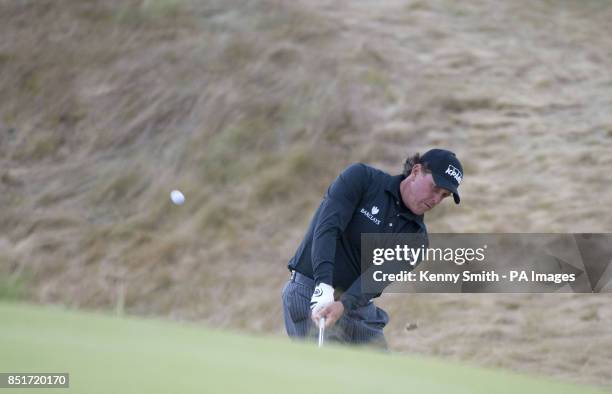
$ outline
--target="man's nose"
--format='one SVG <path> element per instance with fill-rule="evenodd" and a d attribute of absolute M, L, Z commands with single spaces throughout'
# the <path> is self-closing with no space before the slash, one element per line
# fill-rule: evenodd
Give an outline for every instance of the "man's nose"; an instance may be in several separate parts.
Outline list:
<path fill-rule="evenodd" d="M 442 196 L 440 193 L 435 193 L 434 196 L 434 201 L 435 205 L 437 205 L 441 202 L 443 197 Z"/>

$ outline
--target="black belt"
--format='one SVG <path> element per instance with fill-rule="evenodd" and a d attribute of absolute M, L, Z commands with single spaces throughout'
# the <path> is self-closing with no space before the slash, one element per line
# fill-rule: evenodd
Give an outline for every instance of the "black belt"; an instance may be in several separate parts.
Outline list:
<path fill-rule="evenodd" d="M 293 282 L 299 283 L 309 287 L 315 288 L 315 283 L 314 279 L 308 277 L 294 270 L 291 271 L 291 276 L 290 280 Z"/>
<path fill-rule="evenodd" d="M 308 277 L 294 270 L 291 270 L 291 274 L 290 281 L 304 285 L 313 288 L 315 287 L 315 283 L 314 279 Z M 336 289 L 334 295 L 336 300 L 339 300 L 342 293 L 343 292 Z M 373 302 L 369 299 L 369 303 Z"/>

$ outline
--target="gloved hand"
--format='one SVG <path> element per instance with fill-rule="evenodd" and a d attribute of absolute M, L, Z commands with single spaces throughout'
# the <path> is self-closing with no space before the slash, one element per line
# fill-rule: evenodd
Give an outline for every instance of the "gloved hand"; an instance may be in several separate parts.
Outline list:
<path fill-rule="evenodd" d="M 311 315 L 314 315 L 326 306 L 334 302 L 334 288 L 326 283 L 321 283 L 315 287 L 310 303 Z"/>

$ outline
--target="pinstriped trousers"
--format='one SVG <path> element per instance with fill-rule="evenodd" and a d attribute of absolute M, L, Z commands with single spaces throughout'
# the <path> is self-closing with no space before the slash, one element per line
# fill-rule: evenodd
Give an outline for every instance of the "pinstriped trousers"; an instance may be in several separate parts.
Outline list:
<path fill-rule="evenodd" d="M 369 345 L 386 349 L 387 345 L 384 337 L 383 330 L 389 319 L 387 313 L 382 309 L 375 306 L 372 301 L 366 306 L 345 312 L 332 328 L 326 330 L 326 341 L 348 344 Z M 282 291 L 283 311 L 286 331 L 289 337 L 296 339 L 313 339 L 317 337 L 318 331 L 310 316 L 310 299 L 314 290 L 313 286 L 297 282 L 292 279 L 287 282 Z"/>

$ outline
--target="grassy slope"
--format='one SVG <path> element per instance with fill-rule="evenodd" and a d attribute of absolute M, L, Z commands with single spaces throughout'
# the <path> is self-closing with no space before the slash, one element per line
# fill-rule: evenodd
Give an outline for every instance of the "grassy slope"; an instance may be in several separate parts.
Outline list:
<path fill-rule="evenodd" d="M 156 393 L 179 392 L 277 393 L 289 389 L 294 393 L 338 393 L 342 392 L 361 393 L 417 392 L 422 393 L 531 393 L 584 394 L 599 392 L 590 388 L 567 385 L 505 372 L 481 369 L 425 358 L 387 355 L 379 353 L 342 348 L 318 349 L 312 345 L 292 344 L 286 340 L 248 337 L 186 325 L 180 325 L 154 320 L 121 319 L 98 314 L 66 311 L 23 304 L 1 303 L 0 308 L 4 323 L 0 327 L 0 370 L 19 372 L 69 372 L 71 380 L 71 391 L 82 393 Z"/>
<path fill-rule="evenodd" d="M 612 215 L 602 215 L 602 207 L 611 206 L 612 120 L 610 112 L 612 8 L 608 2 L 501 2 L 490 0 L 461 5 L 450 0 L 377 2 L 309 0 L 300 4 L 270 0 L 24 0 L 0 2 L 0 225 L 0 296 L 89 308 L 122 310 L 126 313 L 205 321 L 212 326 L 282 334 L 279 293 L 287 274 L 284 268 L 327 184 L 342 167 L 353 161 L 364 161 L 394 172 L 407 152 L 442 145 L 456 150 L 464 160 L 466 174 L 461 207 L 445 204 L 427 217 L 433 232 L 611 231 Z M 386 333 L 393 348 L 601 384 L 612 383 L 611 295 L 560 298 L 556 295 L 391 296 L 380 300 L 393 317 Z M 178 209 L 168 202 L 168 192 L 175 187 L 186 192 L 187 203 Z M 404 325 L 416 320 L 420 329 L 407 332 Z"/>

